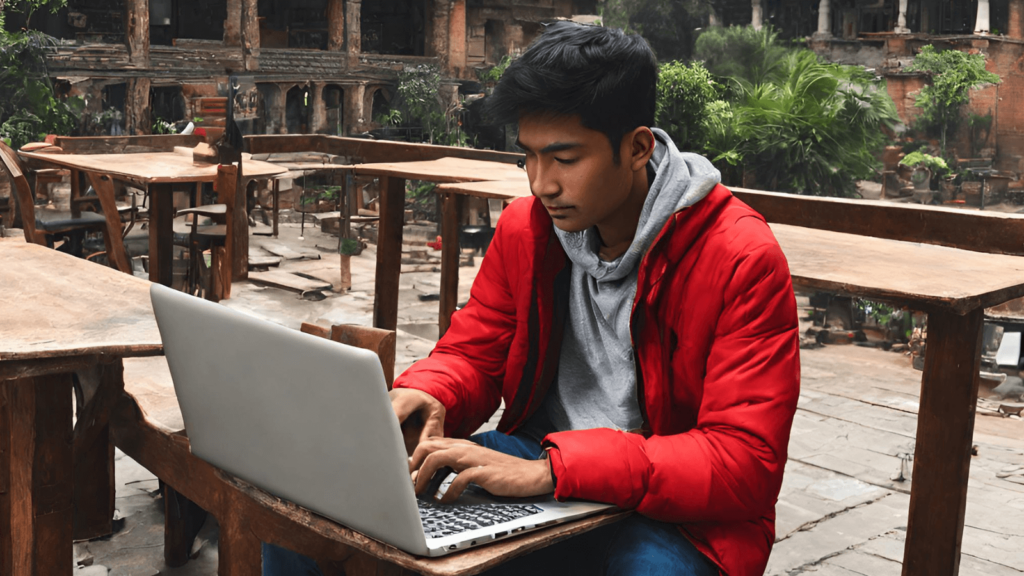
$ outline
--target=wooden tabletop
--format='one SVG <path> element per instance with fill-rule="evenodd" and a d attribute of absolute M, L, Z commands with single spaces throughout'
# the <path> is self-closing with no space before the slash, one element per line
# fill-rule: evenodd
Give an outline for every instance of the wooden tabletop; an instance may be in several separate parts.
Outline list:
<path fill-rule="evenodd" d="M 162 346 L 149 296 L 149 282 L 104 266 L 21 240 L 8 239 L 0 241 L 0 322 L 0 362 L 97 354 L 109 354 L 119 356 L 142 356 L 160 353 Z"/>
<path fill-rule="evenodd" d="M 891 240 L 778 224 L 770 225 L 788 260 L 794 284 L 821 290 L 887 301 L 926 311 L 930 309 L 945 309 L 963 314 L 980 307 L 989 307 L 1024 295 L 1024 257 L 989 254 L 938 246 Z"/>
<path fill-rule="evenodd" d="M 371 163 L 355 165 L 353 169 L 357 175 L 394 176 L 410 179 L 449 183 L 473 181 L 512 180 L 527 181 L 526 172 L 513 164 L 447 157 L 435 160 L 388 163 Z"/>
<path fill-rule="evenodd" d="M 521 177 L 516 179 L 492 181 L 483 181 L 442 184 L 435 189 L 435 193 L 453 193 L 476 197 L 503 200 L 511 200 L 522 197 L 528 197 L 532 195 L 528 181 Z"/>
<path fill-rule="evenodd" d="M 194 165 L 191 155 L 174 152 L 161 152 L 118 154 L 49 154 L 34 152 L 18 152 L 24 157 L 42 161 L 63 167 L 105 174 L 146 183 L 213 182 L 217 174 L 217 166 L 212 164 Z M 266 162 L 243 159 L 243 176 L 250 178 L 268 178 L 288 172 L 286 168 Z"/>

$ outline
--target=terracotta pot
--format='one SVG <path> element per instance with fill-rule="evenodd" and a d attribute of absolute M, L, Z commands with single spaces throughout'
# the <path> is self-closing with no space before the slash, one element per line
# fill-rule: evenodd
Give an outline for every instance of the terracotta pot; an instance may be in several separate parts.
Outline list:
<path fill-rule="evenodd" d="M 967 205 L 980 206 L 981 204 L 981 198 L 982 182 L 963 182 L 961 185 L 961 190 L 964 195 L 964 200 Z"/>

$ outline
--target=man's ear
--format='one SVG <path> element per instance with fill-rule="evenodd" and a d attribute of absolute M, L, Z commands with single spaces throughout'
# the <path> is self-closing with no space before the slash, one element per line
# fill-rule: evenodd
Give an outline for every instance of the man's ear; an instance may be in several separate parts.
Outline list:
<path fill-rule="evenodd" d="M 628 144 L 630 167 L 632 171 L 636 172 L 644 169 L 651 158 L 655 145 L 655 137 L 649 127 L 641 126 L 628 133 L 626 137 Z"/>

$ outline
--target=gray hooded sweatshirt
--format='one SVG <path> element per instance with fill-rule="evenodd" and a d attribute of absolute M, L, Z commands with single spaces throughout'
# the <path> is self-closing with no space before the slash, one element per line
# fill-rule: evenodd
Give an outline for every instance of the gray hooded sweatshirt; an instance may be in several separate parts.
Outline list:
<path fill-rule="evenodd" d="M 555 228 L 555 232 L 572 264 L 568 312 L 556 379 L 536 415 L 524 428 L 526 433 L 539 439 L 549 432 L 598 428 L 633 430 L 643 425 L 636 390 L 636 377 L 630 331 L 630 315 L 637 288 L 639 263 L 673 213 L 703 199 L 721 180 L 720 172 L 705 158 L 697 154 L 680 152 L 665 131 L 653 128 L 656 144 L 649 166 L 656 174 L 642 209 L 635 237 L 627 251 L 615 260 L 606 261 L 599 259 L 600 238 L 595 227 L 579 232 L 565 232 Z"/>

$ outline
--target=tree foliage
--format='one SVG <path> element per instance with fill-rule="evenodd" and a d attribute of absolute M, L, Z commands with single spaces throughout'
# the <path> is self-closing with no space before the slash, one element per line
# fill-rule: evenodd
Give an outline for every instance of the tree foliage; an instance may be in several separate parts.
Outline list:
<path fill-rule="evenodd" d="M 911 66 L 906 70 L 925 72 L 931 75 L 932 83 L 921 89 L 914 103 L 922 112 L 918 120 L 918 127 L 927 131 L 939 131 L 943 153 L 945 152 L 947 136 L 955 131 L 960 122 L 963 106 L 969 101 L 969 91 L 988 83 L 999 83 L 1001 77 L 985 69 L 985 56 L 981 54 L 969 54 L 956 50 L 937 51 L 932 44 L 923 47 Z"/>
<path fill-rule="evenodd" d="M 660 67 L 657 88 L 656 113 L 656 124 L 667 132 L 681 150 L 703 150 L 707 142 L 707 106 L 718 99 L 719 95 L 718 85 L 705 67 L 700 62 L 684 63 L 675 61 L 664 64 Z"/>
<path fill-rule="evenodd" d="M 60 100 L 55 96 L 52 83 L 46 69 L 46 50 L 55 43 L 54 39 L 42 33 L 34 31 L 7 33 L 0 30 L 0 95 L 0 137 L 17 147 L 34 140 L 40 140 L 48 133 L 69 134 L 75 129 L 82 106 L 81 99 Z"/>
<path fill-rule="evenodd" d="M 780 47 L 772 30 L 752 31 L 727 31 L 726 38 L 734 38 L 741 47 L 737 49 L 729 42 L 717 44 L 728 57 L 715 59 L 709 68 L 730 74 L 722 79 L 732 87 L 728 103 L 713 104 L 709 109 L 707 154 L 727 172 L 734 166 L 753 176 L 757 184 L 774 190 L 821 195 L 853 195 L 856 180 L 871 177 L 879 166 L 876 154 L 888 140 L 881 127 L 899 123 L 895 106 L 881 82 L 861 68 L 821 62 L 811 50 Z M 751 44 L 757 48 L 751 52 L 745 51 Z M 715 45 L 708 41 L 705 48 Z"/>
<path fill-rule="evenodd" d="M 716 2 L 712 0 L 602 0 L 599 9 L 603 25 L 641 34 L 648 42 L 661 62 L 673 60 L 686 60 L 690 58 L 695 32 L 701 28 L 706 17 Z"/>
<path fill-rule="evenodd" d="M 462 145 L 465 137 L 459 128 L 458 120 L 455 116 L 455 107 L 441 101 L 441 76 L 437 67 L 421 65 L 412 70 L 400 73 L 398 84 L 395 108 L 401 111 L 399 118 L 403 121 L 418 124 L 422 127 L 430 142 L 448 145 Z"/>

